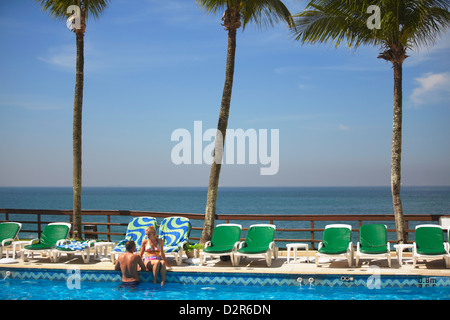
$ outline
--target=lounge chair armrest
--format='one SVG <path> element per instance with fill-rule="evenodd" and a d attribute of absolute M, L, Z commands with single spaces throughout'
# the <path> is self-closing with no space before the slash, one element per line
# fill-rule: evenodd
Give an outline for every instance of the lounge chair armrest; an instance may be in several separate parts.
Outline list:
<path fill-rule="evenodd" d="M 4 246 L 5 246 L 5 243 L 8 242 L 12 242 L 15 240 L 11 238 L 7 239 L 5 239 L 3 240 L 1 245 Z"/>
<path fill-rule="evenodd" d="M 235 243 L 232 250 L 233 251 L 235 252 L 239 249 L 240 241 L 239 241 L 235 242 Z"/>
<path fill-rule="evenodd" d="M 275 241 L 272 241 L 269 245 L 269 249 L 272 251 L 276 250 L 275 249 Z"/>
<path fill-rule="evenodd" d="M 357 252 L 360 252 L 360 243 L 358 240 L 357 245 Z"/>
<path fill-rule="evenodd" d="M 354 252 L 354 250 L 353 243 L 351 242 L 349 242 L 348 250 L 350 250 L 350 252 Z"/>
<path fill-rule="evenodd" d="M 212 242 L 211 244 L 211 241 L 208 241 L 206 242 L 204 247 L 207 248 L 207 247 L 211 246 Z"/>
<path fill-rule="evenodd" d="M 62 239 L 60 241 L 59 239 L 56 243 L 56 246 L 62 245 L 68 243 L 72 242 L 71 241 L 67 239 Z"/>
<path fill-rule="evenodd" d="M 238 249 L 237 247 L 238 250 L 242 248 L 243 246 L 244 248 L 245 242 L 246 241 L 240 241 L 238 245 Z"/>
<path fill-rule="evenodd" d="M 37 243 L 40 241 L 38 240 L 40 239 L 37 238 L 33 239 L 29 241 L 29 245 L 32 245 L 33 243 Z"/>
<path fill-rule="evenodd" d="M 320 242 L 318 246 L 318 249 L 316 250 L 320 250 L 323 246 L 323 242 Z"/>
<path fill-rule="evenodd" d="M 182 252 L 184 249 L 184 245 L 188 243 L 188 241 L 186 240 L 183 241 L 178 244 L 178 246 Z"/>

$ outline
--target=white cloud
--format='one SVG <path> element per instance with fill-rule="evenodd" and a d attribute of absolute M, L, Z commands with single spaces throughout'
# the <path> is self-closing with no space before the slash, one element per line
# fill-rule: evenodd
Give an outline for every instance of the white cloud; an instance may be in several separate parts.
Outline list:
<path fill-rule="evenodd" d="M 420 85 L 414 89 L 410 97 L 412 104 L 417 107 L 429 103 L 433 103 L 438 102 L 444 100 L 449 100 L 450 96 L 450 72 L 438 73 L 434 73 L 430 72 L 418 78 L 415 78 L 415 81 Z"/>
<path fill-rule="evenodd" d="M 75 73 L 76 63 L 76 43 L 72 43 L 51 47 L 47 51 L 47 53 L 41 56 L 37 57 L 37 59 L 66 72 Z M 112 67 L 114 62 L 104 54 L 105 49 L 102 49 L 91 41 L 85 41 L 84 48 L 84 70 L 89 73 L 107 70 L 107 69 Z"/>
<path fill-rule="evenodd" d="M 71 71 L 75 71 L 76 53 L 76 48 L 74 44 L 70 44 L 68 45 L 64 45 L 52 48 L 49 49 L 48 54 L 44 57 L 38 57 L 38 59 L 47 63 L 61 67 L 64 69 L 68 69 Z"/>
<path fill-rule="evenodd" d="M 306 90 L 310 88 L 310 86 L 302 83 L 301 82 L 298 86 L 299 89 L 302 90 Z"/>
<path fill-rule="evenodd" d="M 350 127 L 342 124 L 339 124 L 338 129 L 341 131 L 349 131 L 350 129 Z"/>

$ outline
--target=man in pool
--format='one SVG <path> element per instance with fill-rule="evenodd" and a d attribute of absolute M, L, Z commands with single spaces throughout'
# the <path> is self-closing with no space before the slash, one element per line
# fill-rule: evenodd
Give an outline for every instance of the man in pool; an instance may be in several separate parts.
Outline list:
<path fill-rule="evenodd" d="M 146 268 L 140 256 L 134 253 L 136 250 L 136 245 L 134 241 L 128 241 L 125 245 L 126 253 L 119 256 L 117 261 L 115 265 L 115 271 L 122 271 L 122 283 L 128 285 L 135 285 L 139 284 L 139 276 L 138 271 L 145 271 Z M 138 265 L 141 268 L 138 270 Z"/>

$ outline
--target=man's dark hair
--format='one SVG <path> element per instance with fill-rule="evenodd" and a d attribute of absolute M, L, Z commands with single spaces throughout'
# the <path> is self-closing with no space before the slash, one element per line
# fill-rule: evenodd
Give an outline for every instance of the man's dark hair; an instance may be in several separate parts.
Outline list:
<path fill-rule="evenodd" d="M 130 240 L 131 241 L 127 241 L 125 245 L 126 251 L 131 252 L 133 253 L 136 247 L 135 242 Z"/>

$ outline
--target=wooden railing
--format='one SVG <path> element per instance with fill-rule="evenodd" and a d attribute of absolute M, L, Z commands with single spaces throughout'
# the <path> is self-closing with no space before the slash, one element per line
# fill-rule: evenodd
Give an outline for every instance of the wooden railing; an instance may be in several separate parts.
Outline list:
<path fill-rule="evenodd" d="M 323 232 L 325 224 L 340 223 L 352 224 L 353 237 L 357 238 L 357 233 L 361 225 L 365 223 L 384 223 L 388 225 L 388 238 L 390 242 L 396 242 L 394 216 L 389 214 L 362 214 L 340 215 L 321 214 L 309 215 L 281 214 L 271 215 L 263 214 L 259 215 L 255 214 L 238 215 L 234 214 L 216 214 L 216 224 L 223 223 L 239 223 L 243 225 L 243 231 L 248 230 L 248 225 L 255 223 L 268 223 L 277 225 L 275 242 L 307 242 L 311 244 L 310 248 L 315 249 L 315 244 L 321 241 L 321 237 L 315 233 Z M 182 216 L 191 220 L 193 226 L 190 240 L 198 240 L 203 224 L 204 214 L 158 212 L 111 210 L 82 210 L 82 217 L 84 229 L 82 233 L 86 237 L 91 236 L 103 238 L 110 242 L 113 237 L 124 237 L 128 222 L 132 217 L 149 216 L 161 219 L 172 216 Z M 64 222 L 72 222 L 72 210 L 47 210 L 25 209 L 0 209 L 0 220 L 22 222 L 21 234 L 32 233 L 39 237 L 43 229 L 48 223 L 57 221 Z M 427 223 L 439 224 L 440 218 L 445 217 L 450 218 L 448 215 L 412 214 L 404 216 L 406 225 L 407 241 L 411 242 L 412 238 L 409 234 L 414 232 L 414 226 L 418 224 Z M 93 226 L 96 231 L 86 230 L 88 225 Z M 299 234 L 304 235 L 299 238 Z"/>

